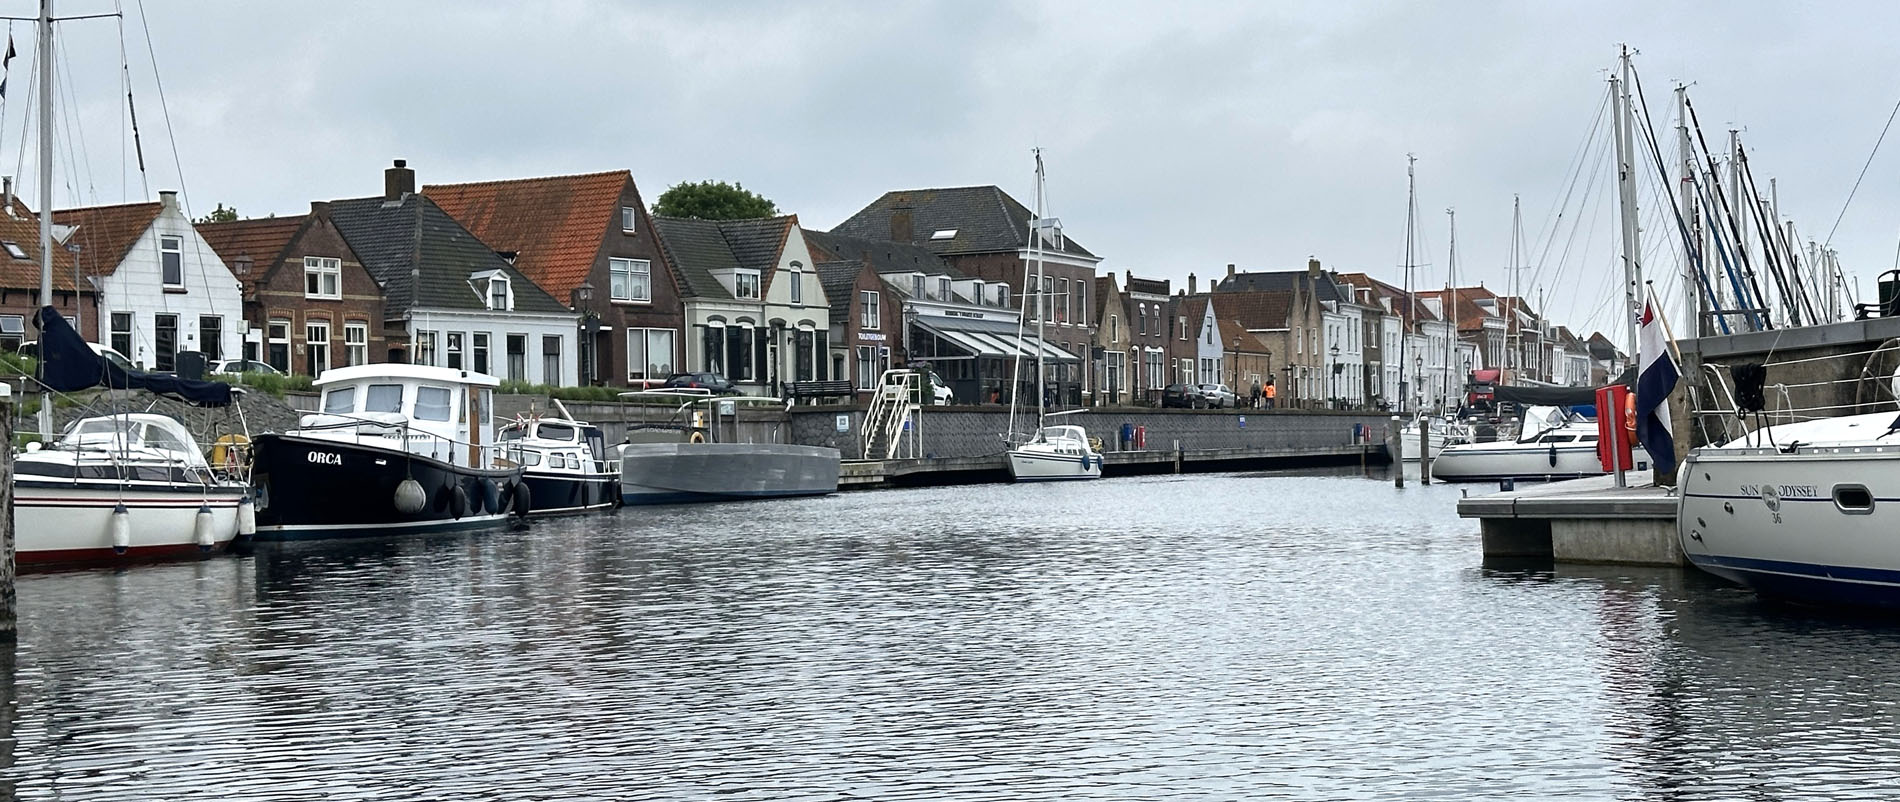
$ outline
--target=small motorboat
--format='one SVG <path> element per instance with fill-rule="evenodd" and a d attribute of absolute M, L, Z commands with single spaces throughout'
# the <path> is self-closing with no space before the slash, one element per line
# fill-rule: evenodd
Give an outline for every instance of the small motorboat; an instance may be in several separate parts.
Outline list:
<path fill-rule="evenodd" d="M 607 459 L 604 437 L 599 427 L 567 418 L 522 418 L 502 427 L 497 434 L 498 442 L 518 452 L 510 455 L 523 465 L 522 478 L 530 500 L 528 514 L 538 516 L 576 513 L 611 508 L 619 503 L 618 485 L 621 475 L 619 461 Z"/>
<path fill-rule="evenodd" d="M 1546 481 L 1601 475 L 1605 473 L 1597 453 L 1598 428 L 1595 421 L 1561 407 L 1530 407 L 1525 410 L 1518 435 L 1513 441 L 1477 442 L 1446 446 L 1431 463 L 1432 477 L 1447 482 L 1517 480 Z M 1649 455 L 1638 445 L 1632 451 L 1636 471 L 1649 470 Z"/>

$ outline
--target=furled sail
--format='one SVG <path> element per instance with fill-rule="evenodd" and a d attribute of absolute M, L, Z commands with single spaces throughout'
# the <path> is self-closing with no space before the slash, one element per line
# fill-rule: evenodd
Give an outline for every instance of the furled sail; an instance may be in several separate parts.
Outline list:
<path fill-rule="evenodd" d="M 44 305 L 35 315 L 40 333 L 37 380 L 50 389 L 61 392 L 70 392 L 93 387 L 105 387 L 113 389 L 142 389 L 201 406 L 213 407 L 230 405 L 235 392 L 230 385 L 220 382 L 187 380 L 168 374 L 127 370 L 99 356 L 54 307 Z"/>

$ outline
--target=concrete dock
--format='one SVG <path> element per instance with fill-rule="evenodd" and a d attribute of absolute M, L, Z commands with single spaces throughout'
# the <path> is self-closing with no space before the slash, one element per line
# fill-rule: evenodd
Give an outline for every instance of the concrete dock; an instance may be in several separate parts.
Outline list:
<path fill-rule="evenodd" d="M 1519 490 L 1471 496 L 1458 501 L 1459 516 L 1480 520 L 1484 556 L 1506 558 L 1547 558 L 1553 562 L 1685 566 L 1676 530 L 1678 500 L 1671 489 L 1649 485 L 1618 488 L 1610 475 L 1527 486 Z"/>
<path fill-rule="evenodd" d="M 1125 451 L 1104 453 L 1103 476 L 1224 471 L 1286 467 L 1311 467 L 1357 465 L 1363 460 L 1370 466 L 1383 466 L 1391 462 L 1382 445 L 1344 444 L 1329 446 L 1295 446 Z M 840 489 L 864 489 L 891 486 L 909 486 L 1010 481 L 1005 454 L 1000 453 L 978 456 L 881 460 L 846 460 L 841 463 Z"/>

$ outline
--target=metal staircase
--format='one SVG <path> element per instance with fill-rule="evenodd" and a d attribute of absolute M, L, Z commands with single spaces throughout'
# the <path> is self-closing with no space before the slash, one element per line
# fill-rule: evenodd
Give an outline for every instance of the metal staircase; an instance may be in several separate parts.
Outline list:
<path fill-rule="evenodd" d="M 921 408 L 917 402 L 924 390 L 924 374 L 909 370 L 886 370 L 881 376 L 876 390 L 873 394 L 859 433 L 861 458 L 866 459 L 896 459 L 903 450 L 912 459 L 921 455 L 921 443 L 919 435 Z"/>

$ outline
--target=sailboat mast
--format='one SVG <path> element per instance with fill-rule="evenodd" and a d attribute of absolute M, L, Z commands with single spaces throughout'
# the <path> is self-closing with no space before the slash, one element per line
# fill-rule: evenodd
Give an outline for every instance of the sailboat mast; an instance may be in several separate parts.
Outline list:
<path fill-rule="evenodd" d="M 1644 287 L 1639 260 L 1640 243 L 1637 228 L 1636 178 L 1631 127 L 1632 107 L 1629 93 L 1630 63 L 1628 48 L 1623 47 L 1620 60 L 1621 75 L 1612 78 L 1616 123 L 1615 141 L 1617 156 L 1625 278 L 1626 302 L 1625 320 L 1632 354 L 1637 352 L 1637 317 L 1640 313 L 1640 298 Z"/>
<path fill-rule="evenodd" d="M 1413 288 L 1414 253 L 1415 195 L 1415 155 L 1407 154 L 1408 199 L 1406 210 L 1404 276 L 1403 280 L 1406 299 L 1411 308 L 1410 322 L 1414 328 L 1418 325 L 1418 307 L 1416 295 Z M 1401 344 L 1399 364 L 1400 388 L 1399 411 L 1404 412 L 1406 403 L 1405 376 L 1407 345 L 1411 335 L 1401 325 Z M 1421 390 L 1414 388 L 1415 393 Z"/>
<path fill-rule="evenodd" d="M 53 305 L 52 290 L 52 189 L 53 129 L 51 108 L 53 88 L 53 37 L 52 28 L 53 0 L 42 0 L 37 28 L 38 40 L 37 52 L 39 77 L 38 98 L 38 173 L 40 284 L 39 302 L 42 307 Z M 42 442 L 50 442 L 52 435 L 51 393 L 42 389 L 38 420 Z M 41 344 L 46 344 L 42 323 Z"/>
<path fill-rule="evenodd" d="M 1507 375 L 1503 378 L 1507 383 L 1517 381 L 1517 373 L 1521 343 L 1521 331 L 1518 324 L 1517 305 L 1521 296 L 1520 273 L 1524 267 L 1521 263 L 1521 212 L 1519 196 L 1513 195 L 1513 218 L 1509 269 L 1511 276 L 1510 298 L 1507 303 L 1506 330 L 1507 354 L 1503 365 L 1508 368 Z"/>
<path fill-rule="evenodd" d="M 1047 291 L 1048 283 L 1044 275 L 1044 262 L 1040 240 L 1044 210 L 1044 170 L 1039 147 L 1035 152 L 1036 169 L 1035 208 L 1031 231 L 1032 256 L 1035 262 L 1036 288 L 1039 311 L 1036 330 L 1037 428 L 1039 433 L 1045 419 L 1047 391 L 1043 347 L 1046 322 L 1053 305 Z"/>
<path fill-rule="evenodd" d="M 1456 364 L 1455 353 L 1458 329 L 1457 304 L 1457 293 L 1455 273 L 1456 267 L 1456 242 L 1455 209 L 1447 208 L 1450 230 L 1450 244 L 1448 258 L 1445 306 L 1448 310 L 1451 326 L 1447 336 L 1444 393 L 1442 406 L 1445 412 L 1449 412 L 1454 395 L 1453 386 L 1454 368 Z"/>

